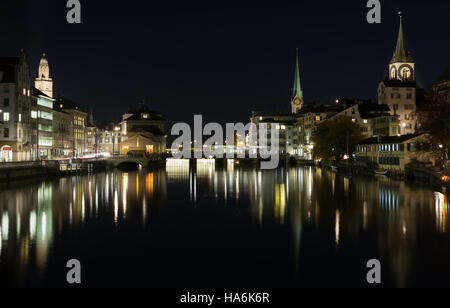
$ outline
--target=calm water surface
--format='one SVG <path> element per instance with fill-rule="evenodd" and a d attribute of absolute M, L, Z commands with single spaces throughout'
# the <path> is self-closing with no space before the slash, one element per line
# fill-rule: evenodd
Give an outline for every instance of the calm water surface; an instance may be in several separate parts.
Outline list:
<path fill-rule="evenodd" d="M 390 287 L 429 286 L 450 286 L 450 263 L 449 202 L 446 196 L 428 189 L 383 178 L 350 178 L 311 168 L 295 168 L 272 171 L 244 170 L 230 167 L 228 172 L 217 170 L 209 162 L 199 163 L 196 172 L 190 172 L 187 164 L 178 162 L 156 171 L 112 172 L 50 180 L 44 182 L 12 184 L 0 191 L 0 285 L 5 286 L 65 286 L 66 262 L 70 259 L 79 259 L 82 264 L 83 286 L 209 287 L 258 287 L 365 286 L 366 262 L 374 258 L 381 260 L 383 285 Z"/>

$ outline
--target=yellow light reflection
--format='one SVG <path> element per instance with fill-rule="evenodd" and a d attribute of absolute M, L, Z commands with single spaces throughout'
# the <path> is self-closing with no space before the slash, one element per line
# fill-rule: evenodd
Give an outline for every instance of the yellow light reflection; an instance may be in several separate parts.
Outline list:
<path fill-rule="evenodd" d="M 336 210 L 335 228 L 335 242 L 336 246 L 338 246 L 340 241 L 340 214 L 339 210 Z"/>
<path fill-rule="evenodd" d="M 119 207 L 118 192 L 119 191 L 115 190 L 114 195 L 114 221 L 117 225 L 118 221 L 118 213 Z"/>
<path fill-rule="evenodd" d="M 146 177 L 146 191 L 148 195 L 153 195 L 154 187 L 154 176 L 153 171 L 152 173 L 148 173 Z"/>
<path fill-rule="evenodd" d="M 126 218 L 127 210 L 127 202 L 128 184 L 128 180 L 129 176 L 128 173 L 123 173 L 122 176 L 122 198 L 123 212 L 123 216 L 124 220 Z"/>
<path fill-rule="evenodd" d="M 276 184 L 275 187 L 275 217 L 278 222 L 282 224 L 284 224 L 285 215 L 286 207 L 286 199 L 285 188 L 285 184 Z"/>

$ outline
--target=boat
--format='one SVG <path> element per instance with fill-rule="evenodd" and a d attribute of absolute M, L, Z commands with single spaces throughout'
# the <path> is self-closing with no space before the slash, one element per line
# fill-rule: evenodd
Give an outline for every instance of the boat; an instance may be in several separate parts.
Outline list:
<path fill-rule="evenodd" d="M 382 176 L 386 176 L 390 173 L 389 172 L 388 170 L 383 170 L 379 169 L 381 170 L 375 170 L 375 175 Z"/>

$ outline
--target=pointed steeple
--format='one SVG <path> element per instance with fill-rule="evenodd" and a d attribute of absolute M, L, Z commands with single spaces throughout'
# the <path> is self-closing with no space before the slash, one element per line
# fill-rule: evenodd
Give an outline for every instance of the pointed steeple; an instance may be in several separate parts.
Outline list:
<path fill-rule="evenodd" d="M 294 99 L 297 95 L 302 101 L 303 99 L 303 92 L 301 86 L 300 76 L 299 63 L 299 59 L 298 54 L 299 50 L 297 47 L 296 61 L 295 76 L 293 92 L 292 99 Z"/>
<path fill-rule="evenodd" d="M 414 62 L 407 49 L 406 48 L 403 31 L 402 20 L 402 15 L 400 15 L 400 25 L 397 43 L 395 52 L 391 61 L 391 65 L 392 63 L 405 62 Z"/>

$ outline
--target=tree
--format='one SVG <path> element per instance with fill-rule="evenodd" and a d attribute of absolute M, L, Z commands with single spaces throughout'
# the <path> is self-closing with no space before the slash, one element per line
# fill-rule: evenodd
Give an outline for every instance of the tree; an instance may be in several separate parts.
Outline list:
<path fill-rule="evenodd" d="M 317 159 L 321 159 L 325 161 L 337 160 L 338 161 L 343 159 L 346 154 L 351 157 L 356 144 L 363 139 L 360 125 L 354 122 L 350 117 L 343 116 L 336 119 L 326 121 L 320 124 L 313 135 L 313 140 L 315 144 L 314 151 L 314 157 Z"/>
<path fill-rule="evenodd" d="M 447 165 L 446 168 L 449 168 L 448 163 L 450 147 L 450 104 L 446 102 L 436 102 L 428 104 L 428 105 L 420 115 L 421 116 L 422 128 L 430 137 L 427 147 L 438 156 L 442 158 Z"/>

